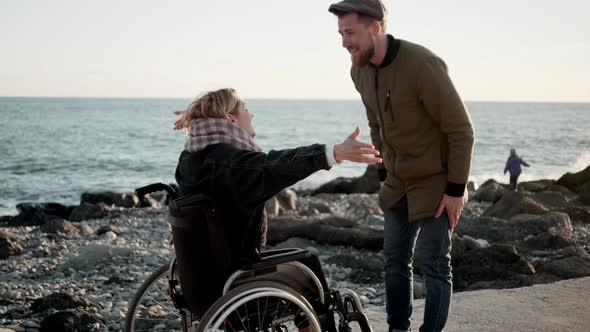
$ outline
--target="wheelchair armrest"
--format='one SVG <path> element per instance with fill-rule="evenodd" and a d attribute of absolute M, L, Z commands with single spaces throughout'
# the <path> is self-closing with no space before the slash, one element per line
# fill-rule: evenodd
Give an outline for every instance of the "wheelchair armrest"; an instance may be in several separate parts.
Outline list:
<path fill-rule="evenodd" d="M 306 249 L 295 249 L 292 248 L 288 249 L 281 249 L 268 251 L 262 253 L 259 261 L 248 264 L 242 266 L 241 270 L 256 270 L 275 266 L 279 264 L 306 258 L 311 256 L 311 253 Z"/>

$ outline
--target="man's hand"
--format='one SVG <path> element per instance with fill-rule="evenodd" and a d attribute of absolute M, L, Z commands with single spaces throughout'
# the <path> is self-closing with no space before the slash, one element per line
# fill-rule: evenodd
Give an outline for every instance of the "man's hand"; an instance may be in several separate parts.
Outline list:
<path fill-rule="evenodd" d="M 442 198 L 438 208 L 435 214 L 435 218 L 438 218 L 442 215 L 443 211 L 446 211 L 448 218 L 449 227 L 452 231 L 457 225 L 464 205 L 464 197 L 455 197 L 444 194 Z"/>
<path fill-rule="evenodd" d="M 343 143 L 334 145 L 334 156 L 337 162 L 340 162 L 346 160 L 362 163 L 366 163 L 370 164 L 381 163 L 382 159 L 377 157 L 380 153 L 372 144 L 364 143 L 357 140 L 357 139 L 360 134 L 360 130 L 357 126 L 354 131 L 346 139 Z"/>
<path fill-rule="evenodd" d="M 175 121 L 174 126 L 174 130 L 180 130 L 184 129 L 184 125 L 182 122 L 182 115 L 187 111 L 175 111 L 174 114 L 176 115 L 180 115 L 181 117 L 181 118 Z"/>

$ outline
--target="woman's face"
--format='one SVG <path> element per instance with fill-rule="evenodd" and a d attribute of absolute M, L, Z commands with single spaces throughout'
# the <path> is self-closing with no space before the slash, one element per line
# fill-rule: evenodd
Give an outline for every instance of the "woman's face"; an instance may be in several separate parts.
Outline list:
<path fill-rule="evenodd" d="M 236 113 L 230 114 L 233 122 L 235 123 L 253 137 L 256 135 L 255 131 L 252 124 L 252 118 L 255 116 L 247 110 L 244 103 L 241 103 Z"/>

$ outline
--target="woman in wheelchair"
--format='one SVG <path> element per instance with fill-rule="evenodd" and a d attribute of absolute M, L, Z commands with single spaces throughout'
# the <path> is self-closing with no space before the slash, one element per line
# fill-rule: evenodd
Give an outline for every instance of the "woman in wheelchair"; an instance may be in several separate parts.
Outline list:
<path fill-rule="evenodd" d="M 340 144 L 329 146 L 319 144 L 263 153 L 254 140 L 255 132 L 252 123 L 253 114 L 248 111 L 244 102 L 233 89 L 222 89 L 204 94 L 191 103 L 176 124 L 177 128 L 184 128 L 186 133 L 185 148 L 179 158 L 176 174 L 180 197 L 170 204 L 171 221 L 179 272 L 180 284 L 184 298 L 192 313 L 202 322 L 215 317 L 225 310 L 219 299 L 223 296 L 245 297 L 247 293 L 253 298 L 240 307 L 234 308 L 238 315 L 221 317 L 213 329 L 240 330 L 251 331 L 284 331 L 286 326 L 277 315 L 280 311 L 289 313 L 298 331 L 315 331 L 308 318 L 322 308 L 313 301 L 314 291 L 317 299 L 317 288 L 328 290 L 318 259 L 305 251 L 296 253 L 274 252 L 277 258 L 273 263 L 264 262 L 264 254 L 259 250 L 266 240 L 266 217 L 264 211 L 265 202 L 281 191 L 319 170 L 329 170 L 331 166 L 344 160 L 366 163 L 380 163 L 379 153 L 372 145 L 357 141 L 359 127 Z M 255 319 L 248 318 L 248 310 L 261 312 L 264 305 L 275 308 L 270 315 L 260 315 Z M 269 302 L 269 297 L 261 297 L 265 290 L 271 294 L 284 294 Z M 259 290 L 251 291 L 248 285 L 253 280 L 259 282 Z M 289 264 L 277 264 L 290 260 L 280 258 L 290 255 L 298 260 Z M 235 274 L 236 271 L 250 269 L 250 273 Z M 290 308 L 287 300 L 299 305 Z M 316 285 L 303 279 L 314 279 Z M 251 324 L 257 325 L 256 329 L 249 329 Z"/>

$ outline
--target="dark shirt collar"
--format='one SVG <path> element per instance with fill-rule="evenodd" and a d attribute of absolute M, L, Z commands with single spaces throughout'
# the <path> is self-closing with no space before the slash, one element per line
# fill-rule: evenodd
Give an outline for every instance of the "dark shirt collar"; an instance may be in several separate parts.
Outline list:
<path fill-rule="evenodd" d="M 387 37 L 387 50 L 384 58 L 381 64 L 378 66 L 371 64 L 371 66 L 379 68 L 381 68 L 385 67 L 389 65 L 393 62 L 397 55 L 401 44 L 400 40 L 396 39 L 390 34 L 388 34 Z"/>

